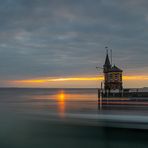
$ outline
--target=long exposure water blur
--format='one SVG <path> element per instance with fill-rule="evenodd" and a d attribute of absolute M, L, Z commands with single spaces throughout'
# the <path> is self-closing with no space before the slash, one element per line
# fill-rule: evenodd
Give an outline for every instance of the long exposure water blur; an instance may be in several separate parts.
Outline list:
<path fill-rule="evenodd" d="M 148 109 L 146 99 L 140 103 L 143 105 L 137 105 L 138 103 L 131 104 L 132 99 L 128 105 L 129 98 L 124 98 L 124 102 L 126 105 L 122 103 L 114 106 L 113 103 L 100 109 L 100 105 L 98 103 L 97 93 L 97 89 L 28 89 L 6 88 L 1 88 L 0 91 L 0 147 L 3 148 L 45 148 L 49 147 L 54 148 L 62 147 L 67 148 L 72 147 L 95 147 L 107 148 L 118 147 L 147 147 L 148 143 L 147 141 L 148 135 Z M 114 102 L 117 99 L 113 99 Z"/>

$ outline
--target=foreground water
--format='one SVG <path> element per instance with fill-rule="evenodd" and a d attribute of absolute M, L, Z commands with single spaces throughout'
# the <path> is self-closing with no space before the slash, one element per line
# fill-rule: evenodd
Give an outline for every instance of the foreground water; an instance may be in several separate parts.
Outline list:
<path fill-rule="evenodd" d="M 0 148 L 44 148 L 48 147 L 53 148 L 63 147 L 65 148 L 82 147 L 100 147 L 104 148 L 113 147 L 148 147 L 147 137 L 148 139 L 148 110 L 147 106 L 142 107 L 136 106 L 120 106 L 116 107 L 104 108 L 100 109 L 98 105 L 97 93 L 97 89 L 13 89 L 4 89 L 0 89 Z"/>

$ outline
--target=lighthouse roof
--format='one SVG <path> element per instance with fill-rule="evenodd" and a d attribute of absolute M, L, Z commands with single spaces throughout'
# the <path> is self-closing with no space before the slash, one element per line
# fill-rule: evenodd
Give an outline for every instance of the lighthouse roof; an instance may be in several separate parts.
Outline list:
<path fill-rule="evenodd" d="M 115 65 L 111 68 L 111 70 L 109 71 L 114 72 L 124 72 L 122 70 Z"/>
<path fill-rule="evenodd" d="M 107 52 L 105 63 L 104 66 L 108 66 L 107 67 L 111 65 L 110 62 L 109 57 Z"/>

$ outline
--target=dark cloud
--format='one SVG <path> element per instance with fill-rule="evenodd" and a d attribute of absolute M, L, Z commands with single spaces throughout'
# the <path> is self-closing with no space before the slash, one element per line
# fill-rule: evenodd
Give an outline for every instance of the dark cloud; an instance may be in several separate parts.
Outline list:
<path fill-rule="evenodd" d="M 148 4 L 147 0 L 78 0 L 5 0 L 1 0 L 0 3 L 0 73 L 0 79 L 20 79 L 47 76 L 62 76 L 85 75 L 96 74 L 95 67 L 98 64 L 102 65 L 104 61 L 105 51 L 104 46 L 109 46 L 113 49 L 114 55 L 114 62 L 118 63 L 128 73 L 133 73 L 139 71 L 142 73 L 147 73 L 148 71 L 147 65 L 148 61 L 147 57 L 148 51 L 147 49 L 148 45 L 147 41 L 148 37 L 147 29 L 148 23 Z"/>

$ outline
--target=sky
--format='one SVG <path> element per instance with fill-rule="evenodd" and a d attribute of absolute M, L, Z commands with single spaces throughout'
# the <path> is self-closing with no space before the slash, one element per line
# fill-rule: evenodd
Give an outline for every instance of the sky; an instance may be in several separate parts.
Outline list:
<path fill-rule="evenodd" d="M 124 70 L 124 87 L 144 87 L 148 86 L 148 34 L 148 0 L 0 0 L 0 87 L 99 87 L 103 75 L 101 70 L 97 71 L 95 66 L 103 66 L 106 52 L 104 47 L 107 46 L 113 50 L 113 64 L 115 64 Z"/>

